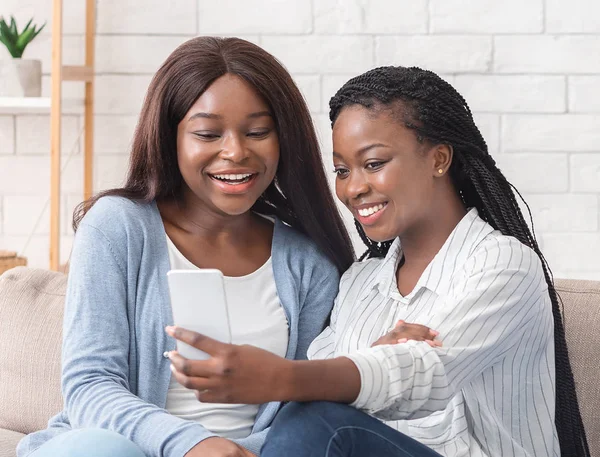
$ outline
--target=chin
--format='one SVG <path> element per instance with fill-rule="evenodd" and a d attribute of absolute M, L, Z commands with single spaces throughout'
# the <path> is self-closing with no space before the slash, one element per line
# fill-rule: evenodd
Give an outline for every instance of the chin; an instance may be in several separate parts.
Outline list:
<path fill-rule="evenodd" d="M 238 202 L 230 201 L 213 201 L 213 206 L 219 211 L 225 215 L 232 216 L 237 216 L 242 215 L 250 211 L 256 200 L 252 200 L 250 201 L 236 201 Z"/>
<path fill-rule="evenodd" d="M 251 206 L 235 207 L 220 207 L 219 209 L 225 214 L 232 217 L 237 216 L 243 215 L 250 211 L 252 207 L 252 204 Z"/>
<path fill-rule="evenodd" d="M 396 238 L 397 234 L 385 229 L 384 227 L 379 228 L 371 227 L 364 227 L 363 225 L 363 229 L 366 235 L 372 240 L 376 242 L 382 242 L 392 240 Z"/>

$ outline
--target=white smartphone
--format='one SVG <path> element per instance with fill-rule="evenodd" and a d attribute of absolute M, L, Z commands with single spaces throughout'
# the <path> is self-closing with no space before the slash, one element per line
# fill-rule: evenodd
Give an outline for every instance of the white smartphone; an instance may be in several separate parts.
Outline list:
<path fill-rule="evenodd" d="M 214 269 L 201 269 L 197 270 L 170 270 L 167 274 L 172 310 L 175 325 L 204 335 L 224 343 L 231 343 L 231 332 L 223 276 L 221 271 Z M 177 340 L 177 351 L 184 357 L 194 360 L 204 360 L 210 358 L 208 354 L 187 344 Z"/>

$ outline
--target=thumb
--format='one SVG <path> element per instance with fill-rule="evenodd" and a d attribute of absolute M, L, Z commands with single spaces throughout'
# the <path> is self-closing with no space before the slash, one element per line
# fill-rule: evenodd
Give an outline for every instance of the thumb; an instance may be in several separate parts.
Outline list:
<path fill-rule="evenodd" d="M 199 333 L 176 326 L 168 326 L 165 330 L 168 334 L 174 338 L 200 350 L 212 356 L 216 354 L 225 344 Z"/>

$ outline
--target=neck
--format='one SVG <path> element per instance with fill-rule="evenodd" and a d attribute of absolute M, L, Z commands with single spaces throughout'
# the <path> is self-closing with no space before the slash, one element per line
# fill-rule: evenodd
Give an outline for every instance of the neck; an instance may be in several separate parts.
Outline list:
<path fill-rule="evenodd" d="M 460 198 L 457 196 L 442 202 L 439 206 L 433 209 L 425 219 L 405 233 L 399 236 L 405 260 L 404 264 L 425 269 L 442 247 L 454 229 L 466 214 L 467 212 Z"/>
<path fill-rule="evenodd" d="M 256 217 L 250 210 L 240 215 L 230 215 L 213 210 L 194 196 L 190 191 L 186 191 L 183 195 L 182 199 L 174 201 L 174 215 L 176 219 L 174 222 L 183 230 L 193 235 L 212 240 L 216 245 L 220 240 L 241 239 L 248 229 L 256 221 Z"/>

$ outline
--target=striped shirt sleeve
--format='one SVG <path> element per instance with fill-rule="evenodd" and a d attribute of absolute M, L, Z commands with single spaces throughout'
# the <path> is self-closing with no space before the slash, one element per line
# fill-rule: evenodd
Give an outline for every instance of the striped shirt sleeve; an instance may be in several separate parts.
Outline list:
<path fill-rule="evenodd" d="M 438 328 L 444 347 L 432 349 L 427 343 L 410 341 L 404 344 L 379 346 L 358 350 L 346 356 L 356 364 L 361 376 L 361 391 L 352 405 L 384 420 L 396 420 L 423 417 L 445 408 L 456 393 L 477 376 L 498 362 L 533 329 L 542 326 L 551 334 L 551 309 L 545 305 L 546 286 L 540 261 L 534 252 L 514 239 L 507 237 L 502 242 L 482 243 L 467 263 L 442 306 L 450 312 Z"/>
<path fill-rule="evenodd" d="M 356 263 L 340 277 L 339 292 L 334 302 L 334 306 L 331 315 L 329 324 L 311 344 L 308 350 L 308 360 L 321 360 L 333 358 L 335 355 L 337 336 L 336 329 L 338 325 L 339 315 L 349 293 L 358 282 L 365 279 L 365 273 L 368 273 L 368 268 L 364 268 L 370 262 Z"/>

